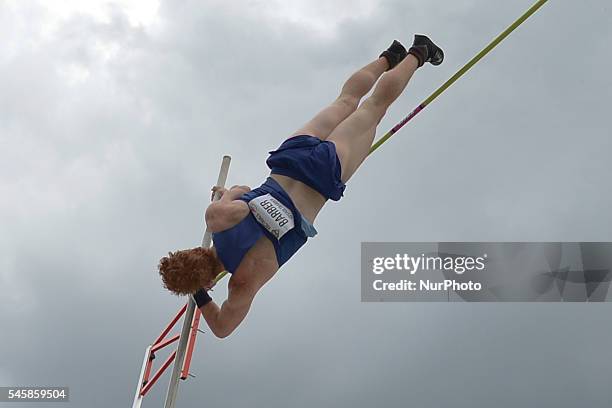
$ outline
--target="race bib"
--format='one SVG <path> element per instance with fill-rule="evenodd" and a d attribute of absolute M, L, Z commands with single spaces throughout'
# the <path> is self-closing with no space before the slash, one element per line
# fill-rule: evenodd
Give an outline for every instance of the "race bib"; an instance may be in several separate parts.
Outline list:
<path fill-rule="evenodd" d="M 251 212 L 259 223 L 274 236 L 280 240 L 281 237 L 289 231 L 294 228 L 294 218 L 292 212 L 270 194 L 266 194 L 252 199 L 248 204 Z"/>

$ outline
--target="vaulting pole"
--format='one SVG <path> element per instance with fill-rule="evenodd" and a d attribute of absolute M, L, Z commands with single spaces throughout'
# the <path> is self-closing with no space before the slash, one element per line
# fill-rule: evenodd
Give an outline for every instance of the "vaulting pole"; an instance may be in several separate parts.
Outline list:
<path fill-rule="evenodd" d="M 182 329 L 169 385 L 164 406 L 166 408 L 174 408 L 177 395 L 178 387 L 189 338 L 195 310 L 196 306 L 192 298 L 188 296 L 188 303 L 184 318 Z M 226 155 L 223 158 L 218 178 L 216 185 L 220 187 L 224 187 L 226 182 L 227 177 L 231 160 L 231 157 Z M 207 248 L 211 246 L 212 234 L 207 228 L 202 239 L 202 247 Z M 213 202 L 219 199 L 219 192 L 217 192 L 213 198 Z"/>
<path fill-rule="evenodd" d="M 432 102 L 477 63 L 501 42 L 511 33 L 549 0 L 539 0 L 512 24 L 492 41 L 488 45 L 466 64 L 460 69 L 447 81 L 435 91 L 407 116 L 375 143 L 371 147 L 369 154 L 373 153 L 377 149 L 428 105 Z"/>
<path fill-rule="evenodd" d="M 377 149 L 428 105 L 432 102 L 477 63 L 549 0 L 539 0 L 518 19 L 492 41 L 481 51 L 460 69 L 454 75 L 435 91 L 407 116 L 375 143 L 371 147 L 369 155 Z M 196 305 L 194 301 L 189 296 L 182 329 L 177 350 L 172 373 L 166 397 L 164 408 L 175 408 L 175 404 L 181 372 L 183 367 Z M 145 356 L 134 403 L 134 407 L 139 407 L 142 400 L 140 393 L 148 362 L 148 359 L 152 346 L 148 347 Z M 224 155 L 217 183 L 218 187 L 224 187 L 229 169 L 231 158 Z M 202 247 L 211 247 L 211 233 L 207 228 L 202 241 Z M 225 271 L 215 278 L 215 283 L 225 276 Z M 219 200 L 219 193 L 215 193 L 213 201 Z"/>

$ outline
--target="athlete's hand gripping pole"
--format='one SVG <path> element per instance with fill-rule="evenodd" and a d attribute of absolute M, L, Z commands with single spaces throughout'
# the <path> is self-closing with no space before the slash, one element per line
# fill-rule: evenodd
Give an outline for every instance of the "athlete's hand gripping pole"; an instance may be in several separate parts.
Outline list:
<path fill-rule="evenodd" d="M 231 157 L 227 155 L 223 157 L 221 167 L 213 196 L 211 201 L 218 201 L 225 186 L 230 165 Z M 202 240 L 202 247 L 207 248 L 211 246 L 212 234 L 207 227 Z"/>

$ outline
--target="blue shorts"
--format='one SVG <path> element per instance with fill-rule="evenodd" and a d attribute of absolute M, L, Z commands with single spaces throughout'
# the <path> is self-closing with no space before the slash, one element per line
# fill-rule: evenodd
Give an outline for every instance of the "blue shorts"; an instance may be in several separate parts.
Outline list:
<path fill-rule="evenodd" d="M 341 180 L 341 165 L 333 142 L 327 141 L 308 135 L 298 135 L 290 138 L 283 142 L 277 150 L 271 151 L 266 163 L 271 170 L 271 174 L 277 174 L 289 177 L 304 183 L 318 192 L 327 199 L 337 201 L 342 197 L 346 186 Z"/>
<path fill-rule="evenodd" d="M 265 236 L 271 241 L 274 246 L 279 267 L 286 262 L 306 243 L 307 239 L 315 236 L 317 232 L 313 225 L 300 214 L 290 197 L 276 181 L 270 177 L 262 185 L 242 195 L 239 199 L 247 203 L 258 197 L 269 194 L 276 199 L 292 213 L 295 221 L 295 227 L 286 233 L 279 239 L 269 232 L 256 218 L 251 212 L 235 225 L 223 231 L 213 233 L 212 238 L 219 258 L 228 272 L 234 273 L 247 253 L 260 237 Z"/>

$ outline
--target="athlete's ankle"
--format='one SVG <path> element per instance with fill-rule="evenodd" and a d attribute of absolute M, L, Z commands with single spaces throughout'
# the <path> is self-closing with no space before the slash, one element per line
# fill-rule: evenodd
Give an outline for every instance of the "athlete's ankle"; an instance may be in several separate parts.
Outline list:
<path fill-rule="evenodd" d="M 408 51 L 409 55 L 416 59 L 418 64 L 418 67 L 422 67 L 425 63 L 427 61 L 428 51 L 426 47 L 422 45 L 418 45 L 416 46 L 412 46 Z"/>
<path fill-rule="evenodd" d="M 440 65 L 444 59 L 444 55 L 443 50 L 434 43 L 425 35 L 415 35 L 413 44 L 408 53 L 415 56 L 419 61 L 419 67 L 423 66 L 427 61 L 433 65 Z"/>
<path fill-rule="evenodd" d="M 383 51 L 379 57 L 383 57 L 387 60 L 388 66 L 387 71 L 394 68 L 396 66 L 408 55 L 408 53 L 403 45 L 398 41 L 394 40 L 387 50 Z"/>

